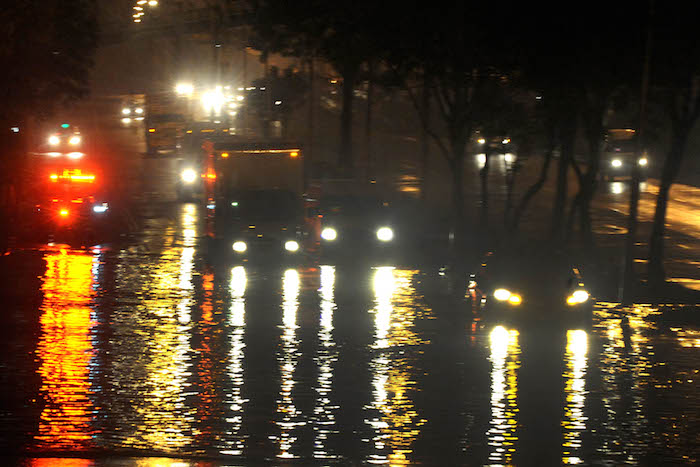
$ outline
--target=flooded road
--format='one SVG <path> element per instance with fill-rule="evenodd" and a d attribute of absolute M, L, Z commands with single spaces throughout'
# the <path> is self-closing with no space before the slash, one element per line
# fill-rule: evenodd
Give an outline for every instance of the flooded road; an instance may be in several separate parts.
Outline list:
<path fill-rule="evenodd" d="M 472 320 L 467 303 L 450 295 L 446 278 L 437 269 L 338 264 L 307 264 L 298 267 L 237 265 L 205 255 L 196 205 L 183 205 L 171 217 L 152 217 L 138 243 L 122 248 L 103 246 L 80 250 L 58 245 L 38 250 L 23 250 L 2 258 L 0 296 L 5 304 L 0 333 L 0 449 L 22 465 L 319 465 L 559 465 L 688 465 L 697 463 L 700 452 L 700 378 L 698 367 L 700 328 L 659 322 L 660 310 L 644 304 L 625 309 L 630 323 L 623 323 L 615 304 L 597 303 L 592 327 L 582 327 L 561 322 L 532 325 Z M 692 307 L 676 307 L 670 316 L 700 311 Z"/>

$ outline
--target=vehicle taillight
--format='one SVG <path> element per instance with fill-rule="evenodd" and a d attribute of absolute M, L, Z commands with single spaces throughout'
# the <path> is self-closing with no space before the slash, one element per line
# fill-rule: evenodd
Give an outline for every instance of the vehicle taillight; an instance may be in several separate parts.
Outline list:
<path fill-rule="evenodd" d="M 155 128 L 149 128 L 149 133 L 153 133 L 157 130 Z"/>

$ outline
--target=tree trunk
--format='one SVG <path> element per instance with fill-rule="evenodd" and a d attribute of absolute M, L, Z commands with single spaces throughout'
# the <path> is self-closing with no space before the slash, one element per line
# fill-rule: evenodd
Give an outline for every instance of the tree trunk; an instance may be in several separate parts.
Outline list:
<path fill-rule="evenodd" d="M 515 231 L 518 229 L 521 220 L 530 202 L 543 186 L 546 181 L 555 146 L 556 137 L 554 128 L 550 128 L 548 146 L 544 161 L 541 169 L 539 178 L 527 191 L 514 211 L 509 227 L 510 232 Z"/>
<path fill-rule="evenodd" d="M 660 291 L 665 284 L 664 249 L 665 221 L 670 189 L 680 169 L 687 138 L 687 132 L 679 131 L 675 136 L 666 161 L 660 182 L 652 228 L 649 247 L 649 268 L 648 272 L 649 283 L 654 291 Z"/>
<path fill-rule="evenodd" d="M 348 66 L 343 70 L 342 75 L 343 79 L 342 94 L 341 127 L 341 136 L 338 165 L 341 168 L 350 172 L 354 167 L 352 140 L 352 128 L 353 114 L 354 92 L 354 86 L 357 78 L 358 70 L 358 66 Z"/>
<path fill-rule="evenodd" d="M 574 155 L 575 143 L 575 134 L 576 130 L 575 117 L 570 116 L 563 122 L 561 130 L 561 152 L 558 165 L 556 193 L 553 207 L 551 223 L 551 235 L 554 240 L 562 241 L 563 226 L 565 217 L 565 213 L 568 185 L 568 170 Z"/>

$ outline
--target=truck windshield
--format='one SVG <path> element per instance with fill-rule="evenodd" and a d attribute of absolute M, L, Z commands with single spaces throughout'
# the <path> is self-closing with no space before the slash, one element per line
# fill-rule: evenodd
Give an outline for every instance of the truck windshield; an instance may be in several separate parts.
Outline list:
<path fill-rule="evenodd" d="M 234 217 L 239 218 L 260 221 L 286 221 L 295 218 L 300 212 L 298 198 L 293 192 L 280 190 L 262 190 L 260 191 L 251 191 L 239 193 L 232 197 L 231 206 L 233 209 Z"/>

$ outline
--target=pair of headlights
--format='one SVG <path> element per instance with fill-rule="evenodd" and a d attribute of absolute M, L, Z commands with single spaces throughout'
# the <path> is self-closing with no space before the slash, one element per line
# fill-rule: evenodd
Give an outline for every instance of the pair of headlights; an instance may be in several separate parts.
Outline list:
<path fill-rule="evenodd" d="M 622 167 L 623 163 L 621 159 L 614 159 L 611 161 L 611 165 L 616 168 L 618 168 Z M 638 160 L 638 164 L 643 167 L 648 165 L 648 159 L 645 157 L 643 157 Z"/>
<path fill-rule="evenodd" d="M 393 240 L 394 236 L 393 230 L 389 227 L 380 227 L 376 232 L 376 236 L 379 241 L 386 242 Z M 333 227 L 327 227 L 322 230 L 321 235 L 321 239 L 328 241 L 335 241 L 338 237 L 338 233 Z"/>
<path fill-rule="evenodd" d="M 299 250 L 300 246 L 298 242 L 294 240 L 290 240 L 285 242 L 284 246 L 285 250 L 291 253 L 295 253 Z M 233 243 L 232 248 L 235 252 L 239 253 L 243 253 L 247 251 L 247 246 L 246 242 L 242 241 L 237 241 Z"/>
<path fill-rule="evenodd" d="M 60 144 L 61 141 L 58 135 L 53 135 L 49 137 L 49 143 L 54 146 Z M 71 137 L 70 137 L 68 141 L 68 143 L 72 145 L 76 145 L 80 144 L 81 140 L 80 136 L 75 135 Z"/>
<path fill-rule="evenodd" d="M 522 297 L 518 294 L 503 288 L 499 288 L 494 291 L 494 298 L 499 301 L 503 302 L 507 302 L 512 305 L 519 306 L 522 302 Z M 569 306 L 573 306 L 584 303 L 589 299 L 589 293 L 584 290 L 580 289 L 575 291 L 567 298 L 566 302 Z"/>

